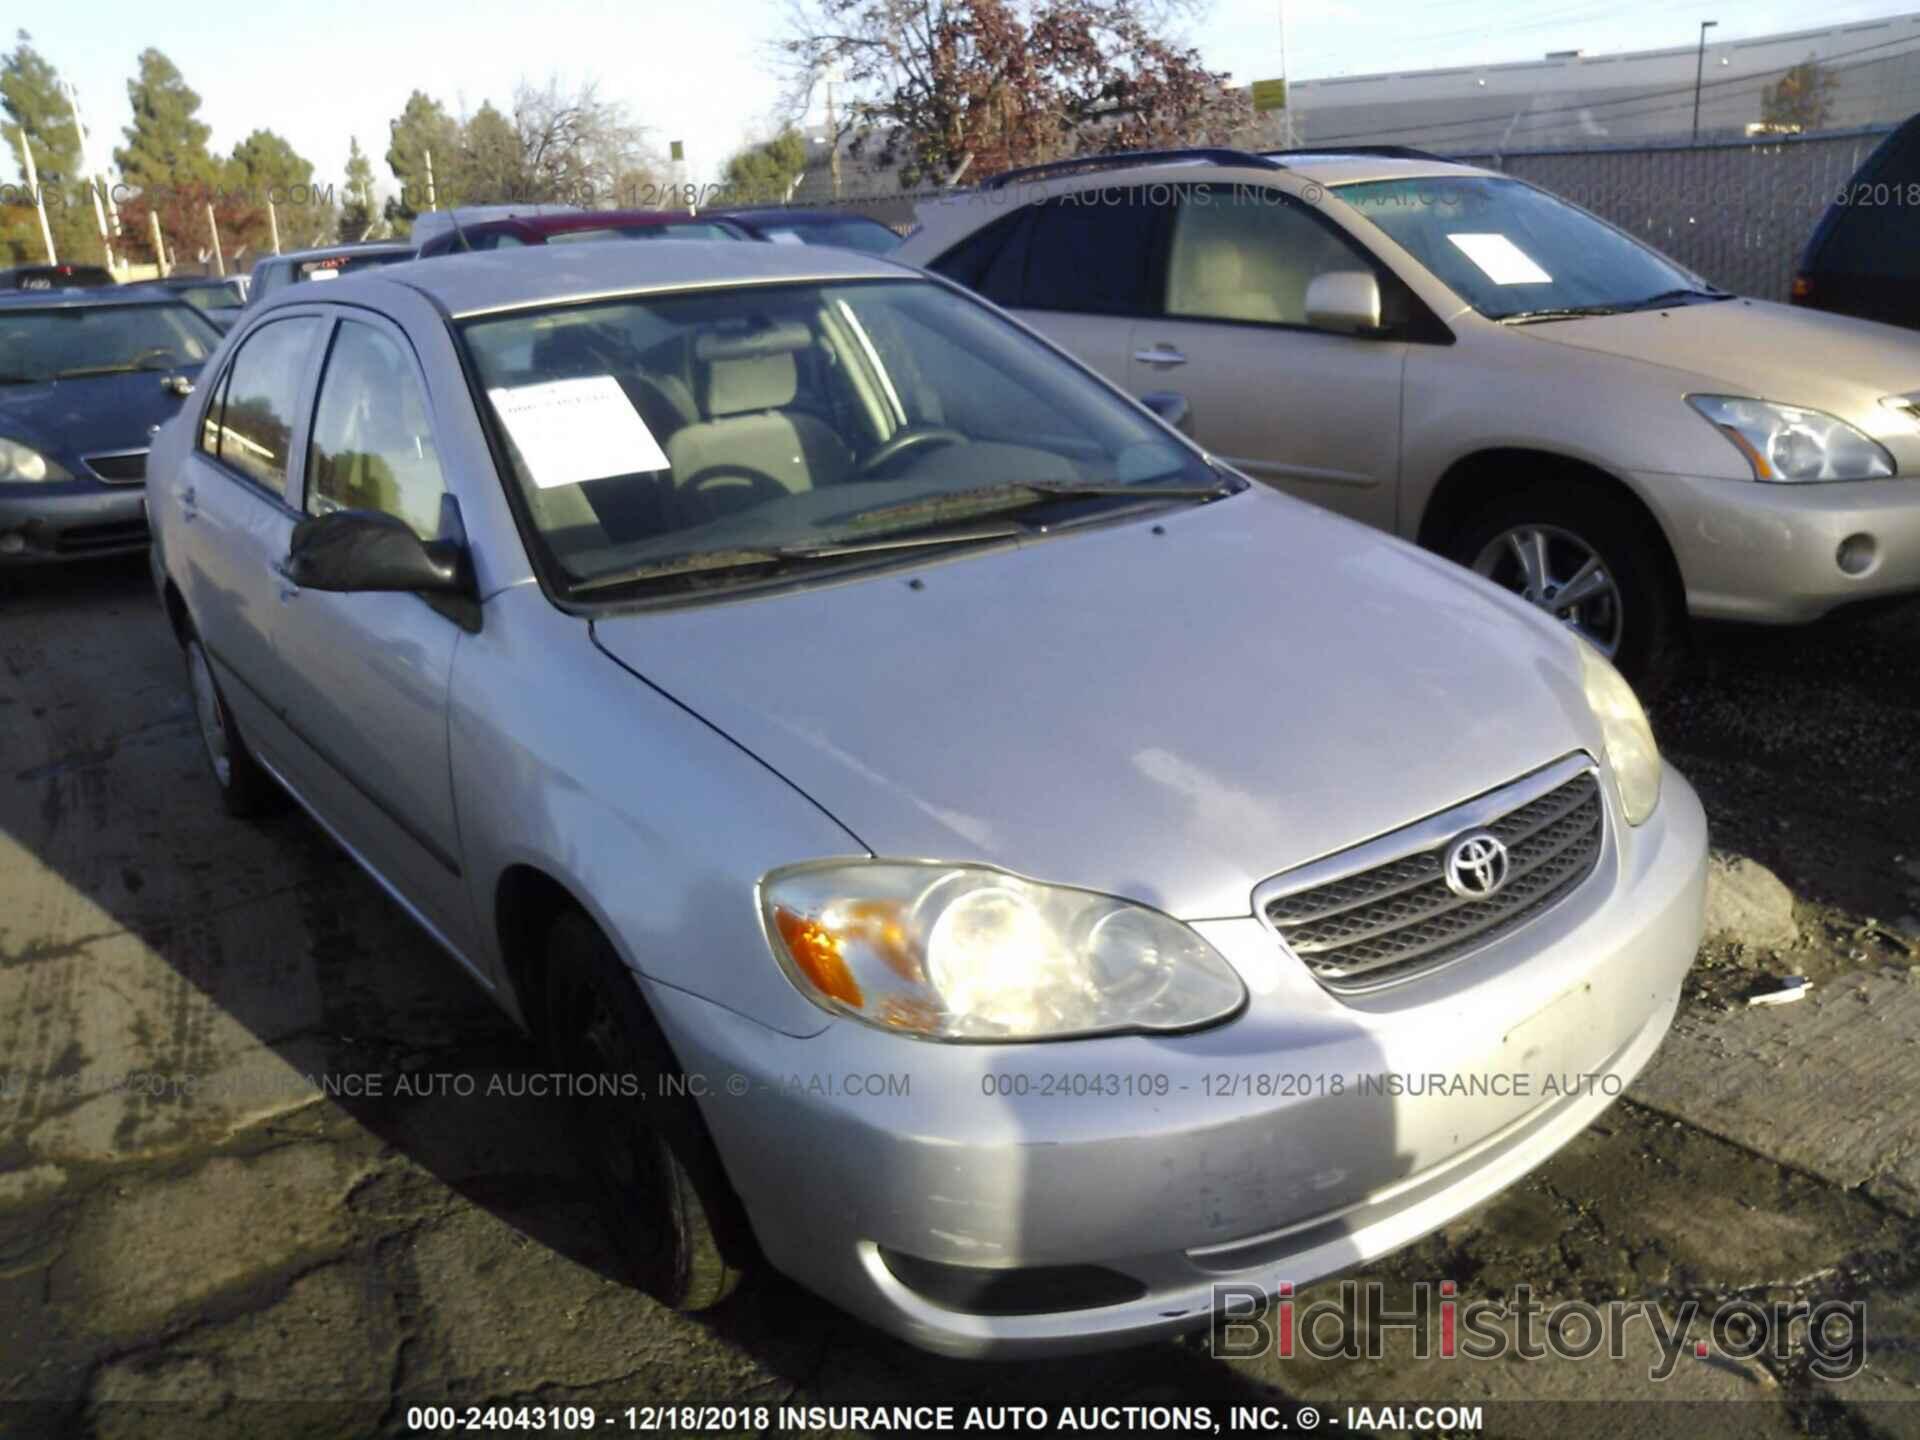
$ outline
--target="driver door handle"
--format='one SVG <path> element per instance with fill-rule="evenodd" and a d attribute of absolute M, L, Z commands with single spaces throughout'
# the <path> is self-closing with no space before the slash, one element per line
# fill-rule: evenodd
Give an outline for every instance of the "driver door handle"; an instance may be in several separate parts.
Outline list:
<path fill-rule="evenodd" d="M 1150 348 L 1136 351 L 1133 358 L 1139 362 L 1151 365 L 1171 367 L 1186 363 L 1187 357 L 1175 347 L 1162 343 Z"/>

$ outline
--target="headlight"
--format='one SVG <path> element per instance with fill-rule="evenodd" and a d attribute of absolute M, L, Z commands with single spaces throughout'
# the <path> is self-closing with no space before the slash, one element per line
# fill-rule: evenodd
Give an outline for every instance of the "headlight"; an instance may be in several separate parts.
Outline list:
<path fill-rule="evenodd" d="M 1842 420 L 1822 412 L 1753 399 L 1710 395 L 1689 395 L 1686 400 L 1744 455 L 1756 480 L 1780 482 L 1833 481 L 1890 477 L 1897 472 L 1892 456 L 1873 439 Z"/>
<path fill-rule="evenodd" d="M 1188 927 L 1159 912 L 1092 892 L 1040 884 L 986 868 L 878 861 L 800 866 L 772 873 L 761 885 L 761 901 L 768 938 L 782 966 L 808 996 L 825 1007 L 883 1028 L 937 1040 L 1035 1040 L 1120 1031 L 1184 1030 L 1228 1019 L 1245 1003 L 1245 987 L 1225 960 Z"/>
<path fill-rule="evenodd" d="M 0 483 L 58 481 L 73 478 L 62 467 L 41 453 L 19 442 L 0 437 Z"/>
<path fill-rule="evenodd" d="M 1662 763 L 1644 711 L 1630 686 L 1612 665 L 1588 644 L 1580 643 L 1584 691 L 1591 710 L 1601 726 L 1606 759 L 1614 777 L 1625 817 L 1630 825 L 1639 826 L 1654 812 L 1660 795 Z"/>

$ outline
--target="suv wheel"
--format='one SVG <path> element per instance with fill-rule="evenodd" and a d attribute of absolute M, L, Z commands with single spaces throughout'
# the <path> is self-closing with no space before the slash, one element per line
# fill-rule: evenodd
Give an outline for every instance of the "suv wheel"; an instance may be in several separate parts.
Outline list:
<path fill-rule="evenodd" d="M 196 634 L 189 633 L 185 646 L 185 659 L 196 721 L 210 769 L 228 813 L 241 818 L 256 817 L 276 809 L 281 795 L 277 786 L 252 756 L 219 690 L 203 645 Z"/>
<path fill-rule="evenodd" d="M 601 933 L 582 913 L 570 912 L 554 924 L 547 950 L 549 1034 L 556 1068 L 574 1079 L 571 1116 L 578 1159 L 591 1184 L 609 1239 L 635 1284 L 666 1306 L 687 1313 L 711 1308 L 733 1291 L 742 1275 L 750 1245 L 745 1218 L 692 1096 L 661 1082 L 680 1074 L 664 1037 L 642 1001 L 635 979 Z"/>
<path fill-rule="evenodd" d="M 1597 647 L 1643 692 L 1665 672 L 1682 629 L 1683 615 L 1654 547 L 1662 543 L 1627 505 L 1603 492 L 1564 482 L 1530 487 L 1497 498 L 1456 529 L 1446 549 L 1450 557 L 1541 608 Z"/>

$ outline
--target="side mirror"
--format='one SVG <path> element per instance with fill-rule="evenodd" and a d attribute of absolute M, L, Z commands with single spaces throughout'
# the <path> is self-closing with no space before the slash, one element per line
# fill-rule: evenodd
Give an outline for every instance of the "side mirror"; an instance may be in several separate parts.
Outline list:
<path fill-rule="evenodd" d="M 1191 407 L 1186 397 L 1178 392 L 1158 391 L 1140 395 L 1140 402 L 1167 424 L 1192 439 L 1194 431 Z"/>
<path fill-rule="evenodd" d="M 1316 275 L 1308 285 L 1305 300 L 1308 324 L 1316 328 L 1342 333 L 1359 333 L 1380 329 L 1382 301 L 1377 277 L 1369 271 L 1333 271 Z"/>
<path fill-rule="evenodd" d="M 374 511 L 344 510 L 302 520 L 293 530 L 285 574 L 294 584 L 306 589 L 336 592 L 406 592 L 426 594 L 467 594 L 470 588 L 464 546 L 448 540 L 423 541 L 399 518 Z"/>

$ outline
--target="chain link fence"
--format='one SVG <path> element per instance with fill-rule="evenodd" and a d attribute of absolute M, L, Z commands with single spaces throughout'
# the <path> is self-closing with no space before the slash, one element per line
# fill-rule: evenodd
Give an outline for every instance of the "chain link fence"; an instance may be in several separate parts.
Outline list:
<path fill-rule="evenodd" d="M 1787 299 L 1795 264 L 1820 215 L 1892 127 L 1873 127 L 1844 132 L 1752 142 L 1516 151 L 1500 154 L 1462 154 L 1451 157 L 1523 178 L 1578 204 L 1645 241 L 1724 289 L 1769 300 Z"/>

